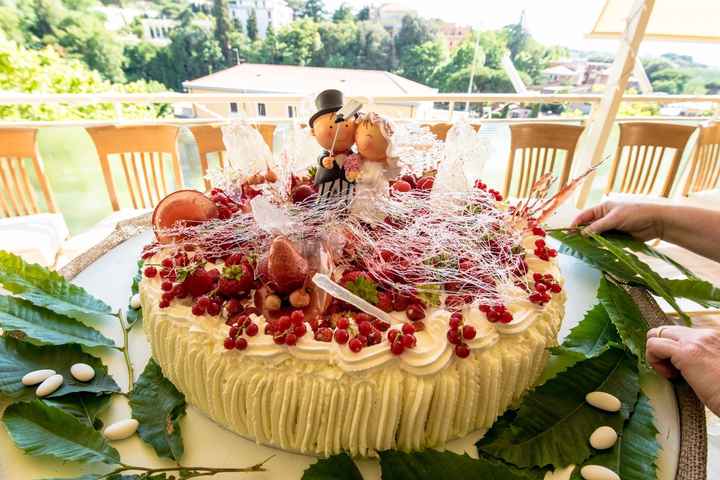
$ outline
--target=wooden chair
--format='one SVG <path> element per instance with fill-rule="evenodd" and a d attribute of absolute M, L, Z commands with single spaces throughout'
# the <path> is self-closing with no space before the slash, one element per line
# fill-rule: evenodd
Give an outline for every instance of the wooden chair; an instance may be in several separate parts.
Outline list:
<path fill-rule="evenodd" d="M 183 188 L 183 175 L 177 152 L 176 142 L 178 134 L 178 128 L 174 126 L 160 125 L 152 126 L 117 127 L 113 126 L 86 128 L 94 143 L 100 160 L 103 175 L 113 211 L 121 210 L 111 168 L 110 155 L 118 155 L 122 164 L 122 168 L 132 203 L 134 209 L 154 207 L 167 193 Z M 173 174 L 173 190 L 169 190 L 166 178 L 166 163 L 168 156 Z"/>
<path fill-rule="evenodd" d="M 0 129 L 0 216 L 9 217 L 41 213 L 31 184 L 25 159 L 30 159 L 40 190 L 44 199 L 46 210 L 51 213 L 56 213 L 57 209 L 54 198 L 44 171 L 44 165 L 39 155 L 36 143 L 37 129 Z"/>
<path fill-rule="evenodd" d="M 519 123 L 510 125 L 511 139 L 511 145 L 504 185 L 503 194 L 506 198 L 510 195 L 516 157 L 520 157 L 519 180 L 513 195 L 520 198 L 530 196 L 533 184 L 543 175 L 550 172 L 554 172 L 559 159 L 559 152 L 564 152 L 557 188 L 562 188 L 568 181 L 578 140 L 584 129 L 583 126 L 543 123 Z"/>
<path fill-rule="evenodd" d="M 222 137 L 222 132 L 220 127 L 216 125 L 201 125 L 192 127 L 190 129 L 197 143 L 200 157 L 201 174 L 204 180 L 205 189 L 211 189 L 211 182 L 206 177 L 209 167 L 208 154 L 217 153 L 220 167 L 223 168 L 225 159 L 225 146 Z M 258 130 L 271 151 L 273 150 L 273 143 L 274 133 L 276 126 L 273 124 L 257 124 L 253 126 Z"/>
<path fill-rule="evenodd" d="M 698 138 L 691 164 L 689 174 L 682 192 L 686 197 L 691 193 L 700 191 L 716 189 L 720 184 L 720 123 L 716 123 L 700 127 Z"/>
<path fill-rule="evenodd" d="M 654 192 L 662 168 L 668 151 L 675 150 L 665 175 L 665 181 L 658 195 L 665 197 L 669 196 L 686 145 L 695 128 L 694 126 L 646 122 L 619 123 L 620 135 L 617 150 L 612 164 L 605 193 L 614 192 L 649 195 Z M 618 184 L 619 171 L 624 172 Z"/>
<path fill-rule="evenodd" d="M 432 124 L 424 124 L 421 126 L 429 128 L 432 133 L 440 140 L 445 141 L 449 130 L 453 125 L 452 123 L 436 123 Z M 476 132 L 480 129 L 481 124 L 472 124 L 472 126 Z"/>

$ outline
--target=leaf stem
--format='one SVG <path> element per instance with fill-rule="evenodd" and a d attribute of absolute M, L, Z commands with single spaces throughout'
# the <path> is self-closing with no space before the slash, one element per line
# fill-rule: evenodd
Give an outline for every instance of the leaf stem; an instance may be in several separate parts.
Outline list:
<path fill-rule="evenodd" d="M 128 389 L 127 393 L 131 392 L 133 388 L 134 378 L 134 371 L 129 352 L 129 332 L 133 326 L 127 323 L 124 310 L 120 309 L 118 312 L 117 316 L 119 320 L 123 334 L 123 345 L 117 349 L 122 351 L 128 374 Z"/>
<path fill-rule="evenodd" d="M 209 476 L 213 476 L 220 473 L 249 473 L 266 471 L 265 464 L 275 456 L 273 455 L 260 462 L 248 467 L 241 467 L 237 468 L 227 467 L 196 467 L 180 466 L 155 468 L 131 465 L 120 463 L 118 468 L 103 475 L 97 480 L 108 479 L 115 475 L 130 471 L 142 472 L 146 476 L 164 472 L 185 472 L 182 478 L 187 479 Z"/>

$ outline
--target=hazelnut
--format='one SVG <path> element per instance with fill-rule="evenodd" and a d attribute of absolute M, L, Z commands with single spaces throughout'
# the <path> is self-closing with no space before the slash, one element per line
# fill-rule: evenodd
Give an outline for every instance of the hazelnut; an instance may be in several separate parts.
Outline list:
<path fill-rule="evenodd" d="M 291 305 L 296 308 L 302 308 L 308 306 L 310 303 L 310 294 L 303 288 L 294 291 L 290 294 L 289 299 Z"/>
<path fill-rule="evenodd" d="M 280 309 L 282 303 L 280 297 L 271 293 L 270 295 L 266 296 L 263 303 L 264 308 L 270 311 L 275 311 Z"/>

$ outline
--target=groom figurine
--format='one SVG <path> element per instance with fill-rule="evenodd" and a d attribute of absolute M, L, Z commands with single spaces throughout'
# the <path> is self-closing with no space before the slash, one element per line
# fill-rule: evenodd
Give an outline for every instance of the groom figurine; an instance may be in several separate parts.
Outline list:
<path fill-rule="evenodd" d="M 309 124 L 313 135 L 318 143 L 324 150 L 320 156 L 314 183 L 318 187 L 319 199 L 325 200 L 335 196 L 348 200 L 352 197 L 355 184 L 347 179 L 343 165 L 347 157 L 353 153 L 351 148 L 354 143 L 356 127 L 355 121 L 356 109 L 350 108 L 345 115 L 340 111 L 343 107 L 343 94 L 340 90 L 331 89 L 320 92 L 315 101 L 318 111 L 310 117 Z"/>

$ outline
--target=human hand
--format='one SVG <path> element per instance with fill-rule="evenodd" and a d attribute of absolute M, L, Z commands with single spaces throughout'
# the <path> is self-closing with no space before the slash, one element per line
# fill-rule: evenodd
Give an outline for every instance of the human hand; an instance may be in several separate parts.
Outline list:
<path fill-rule="evenodd" d="M 679 372 L 693 389 L 704 404 L 716 414 L 720 414 L 720 331 L 712 329 L 703 329 L 678 326 L 663 326 L 649 330 L 647 334 L 646 357 L 649 364 L 660 374 L 668 379 L 676 376 Z"/>
<path fill-rule="evenodd" d="M 334 162 L 334 157 L 332 156 L 327 156 L 323 158 L 321 162 L 324 168 L 329 169 L 333 168 Z"/>
<path fill-rule="evenodd" d="M 662 209 L 662 205 L 647 203 L 624 203 L 609 201 L 585 210 L 574 219 L 571 226 L 587 225 L 586 230 L 596 234 L 615 229 L 623 231 L 642 241 L 646 241 L 657 238 L 662 238 L 663 234 Z"/>

